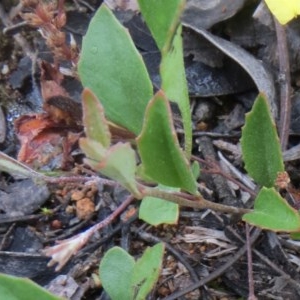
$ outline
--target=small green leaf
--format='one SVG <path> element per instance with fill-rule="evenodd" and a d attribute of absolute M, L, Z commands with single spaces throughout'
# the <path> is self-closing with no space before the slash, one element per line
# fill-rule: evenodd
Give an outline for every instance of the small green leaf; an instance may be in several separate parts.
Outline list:
<path fill-rule="evenodd" d="M 243 216 L 243 220 L 253 225 L 266 229 L 274 231 L 293 232 L 300 231 L 300 217 L 298 211 L 291 207 L 280 195 L 274 188 L 270 188 L 270 189 L 263 187 L 255 200 L 254 207 L 254 211 Z"/>
<path fill-rule="evenodd" d="M 81 149 L 88 159 L 92 160 L 95 163 L 99 162 L 105 157 L 107 150 L 102 144 L 94 140 L 86 138 L 82 138 L 79 140 L 79 144 Z"/>
<path fill-rule="evenodd" d="M 139 300 L 144 300 L 149 293 L 153 288 L 158 279 L 160 273 L 164 251 L 164 246 L 161 242 L 152 247 L 147 249 L 141 258 L 137 261 L 133 271 L 132 277 L 131 284 L 133 295 L 132 299 Z"/>
<path fill-rule="evenodd" d="M 138 52 L 128 32 L 118 21 L 109 9 L 103 3 L 91 20 L 87 33 L 83 39 L 82 50 L 78 67 L 79 76 L 84 86 L 90 88 L 101 101 L 108 119 L 113 122 L 126 128 L 136 134 L 139 133 L 142 127 L 145 109 L 153 94 L 153 89 L 152 84 L 141 56 Z"/>
<path fill-rule="evenodd" d="M 170 1 L 156 0 L 138 0 L 139 6 L 143 16 L 155 40 L 158 47 L 162 52 L 169 51 L 172 41 L 175 32 L 180 21 L 180 16 L 184 8 L 186 0 L 174 0 Z"/>
<path fill-rule="evenodd" d="M 111 136 L 106 118 L 105 117 L 103 108 L 100 102 L 97 98 L 92 92 L 92 91 L 87 88 L 85 88 L 82 94 L 83 118 L 83 122 L 85 129 L 85 133 L 88 138 L 96 141 L 102 144 L 106 148 L 110 147 Z"/>
<path fill-rule="evenodd" d="M 145 197 L 142 201 L 139 210 L 139 219 L 140 219 L 153 226 L 157 226 L 161 224 L 176 224 L 178 221 L 179 212 L 179 208 L 178 204 L 158 198 L 152 197 Z"/>
<path fill-rule="evenodd" d="M 114 247 L 108 250 L 101 261 L 99 268 L 99 276 L 105 290 L 111 298 L 113 300 L 118 300 L 122 299 L 127 300 L 132 300 L 132 292 L 130 288 L 131 284 L 132 273 L 135 265 L 135 262 L 132 256 L 129 255 L 126 251 L 119 247 Z"/>
<path fill-rule="evenodd" d="M 160 73 L 162 81 L 162 88 L 165 92 L 168 98 L 178 104 L 182 117 L 185 136 L 185 151 L 188 159 L 190 158 L 192 145 L 192 129 L 190 105 L 187 86 L 183 56 L 183 49 L 181 33 L 182 27 L 180 24 L 180 17 L 185 5 L 185 0 L 164 1 L 150 0 L 139 0 L 139 5 L 143 16 L 162 54 L 162 60 L 160 68 Z"/>
<path fill-rule="evenodd" d="M 145 173 L 155 181 L 166 186 L 181 188 L 193 194 L 197 193 L 197 186 L 188 162 L 179 144 L 173 124 L 169 104 L 163 93 L 160 90 L 149 103 L 146 111 L 144 125 L 141 133 L 137 140 L 138 149 L 140 154 Z"/>
<path fill-rule="evenodd" d="M 192 131 L 191 114 L 189 97 L 184 64 L 183 55 L 183 49 L 181 32 L 183 27 L 180 25 L 177 30 L 173 42 L 171 50 L 163 55 L 162 56 L 162 61 L 160 67 L 160 72 L 162 80 L 162 88 L 166 94 L 167 98 L 174 102 L 178 104 L 181 113 L 185 135 L 185 146 L 187 158 L 189 158 L 191 153 L 192 143 Z"/>
<path fill-rule="evenodd" d="M 178 204 L 158 198 L 154 197 L 143 197 L 139 210 L 139 219 L 143 220 L 149 224 L 155 226 L 162 224 L 176 224 L 178 220 L 179 214 L 179 208 Z M 169 191 L 178 192 L 179 189 L 167 187 L 160 185 L 157 187 L 165 191 Z"/>
<path fill-rule="evenodd" d="M 96 141 L 85 138 L 81 138 L 80 141 L 80 147 L 87 156 L 85 162 L 89 165 L 96 171 L 105 175 L 117 181 L 127 189 L 134 195 L 139 198 L 140 194 L 137 188 L 136 183 L 135 177 L 136 167 L 135 152 L 131 147 L 129 143 L 118 143 L 114 145 L 108 149 L 104 149 L 102 145 Z"/>
<path fill-rule="evenodd" d="M 250 113 L 247 113 L 245 125 L 242 130 L 242 135 L 241 142 L 243 157 L 245 164 L 245 168 L 249 174 L 260 186 L 273 187 L 278 173 L 284 171 L 284 167 L 283 160 L 276 128 L 269 109 L 268 103 L 264 95 L 260 94 L 257 98 Z"/>
<path fill-rule="evenodd" d="M 1 299 L 10 300 L 26 300 L 30 299 L 49 300 L 62 300 L 62 298 L 56 296 L 50 293 L 30 280 L 25 278 L 20 278 L 4 274 L 0 274 L 0 291 Z"/>

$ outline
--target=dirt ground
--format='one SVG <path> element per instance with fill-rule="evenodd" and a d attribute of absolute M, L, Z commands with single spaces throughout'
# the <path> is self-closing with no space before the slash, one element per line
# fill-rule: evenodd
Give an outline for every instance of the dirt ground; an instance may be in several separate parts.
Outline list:
<path fill-rule="evenodd" d="M 97 175 L 83 164 L 83 155 L 78 148 L 78 138 L 83 135 L 80 96 L 83 88 L 76 75 L 76 66 L 83 36 L 93 15 L 102 2 L 98 0 L 76 1 L 65 1 L 63 9 L 66 13 L 66 23 L 60 30 L 66 34 L 65 44 L 69 47 L 71 33 L 76 42 L 76 50 L 62 54 L 42 36 L 39 26 L 29 16 L 36 6 L 26 6 L 17 0 L 0 2 L 0 150 L 37 170 L 70 178 L 42 185 L 28 178 L 20 178 L 6 172 L 0 174 L 0 272 L 29 278 L 56 294 L 69 299 L 109 299 L 97 277 L 99 263 L 105 252 L 113 246 L 120 246 L 137 258 L 147 248 L 162 240 L 166 246 L 161 276 L 148 299 L 247 299 L 252 288 L 257 299 L 299 299 L 300 295 L 300 244 L 288 235 L 247 227 L 240 217 L 208 210 L 181 207 L 178 224 L 153 227 L 138 219 L 139 201 L 135 201 L 108 225 L 93 236 L 86 245 L 59 271 L 47 266 L 50 259 L 41 251 L 61 240 L 70 238 L 109 217 L 129 194 L 123 188 L 109 180 L 88 180 Z M 233 0 L 213 1 L 197 1 L 189 0 L 183 16 L 183 32 L 185 63 L 193 121 L 193 155 L 201 160 L 201 176 L 198 181 L 201 194 L 207 199 L 219 203 L 239 207 L 252 208 L 253 198 L 249 191 L 257 189 L 252 182 L 245 181 L 239 141 L 246 114 L 251 108 L 259 90 L 263 90 L 268 97 L 282 138 L 285 142 L 284 151 L 285 165 L 295 191 L 296 203 L 300 182 L 299 171 L 300 97 L 298 92 L 300 84 L 300 20 L 296 19 L 283 29 L 277 26 L 265 7 L 259 13 L 260 1 Z M 129 31 L 146 64 L 155 89 L 160 86 L 158 73 L 160 57 L 157 47 L 139 13 L 128 9 L 132 1 L 106 1 L 115 10 L 115 14 Z M 252 263 L 247 261 L 246 229 L 250 232 L 252 247 Z M 182 140 L 182 127 L 177 108 L 173 107 L 178 136 Z M 282 125 L 282 110 L 291 118 L 287 125 Z M 64 90 L 50 84 L 58 78 Z M 284 97 L 292 99 L 291 110 L 284 101 Z M 69 122 L 57 121 L 58 112 Z M 55 15 L 60 14 L 55 1 L 48 0 L 55 5 Z M 285 193 L 287 200 L 292 201 L 291 195 Z M 288 47 L 282 47 L 286 38 Z"/>

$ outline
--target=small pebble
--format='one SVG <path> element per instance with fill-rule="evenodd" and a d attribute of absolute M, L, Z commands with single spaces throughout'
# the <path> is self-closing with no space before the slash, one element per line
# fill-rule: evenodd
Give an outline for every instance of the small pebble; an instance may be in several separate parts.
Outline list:
<path fill-rule="evenodd" d="M 3 75 L 7 75 L 8 74 L 10 70 L 7 64 L 5 64 L 2 66 L 1 73 Z"/>

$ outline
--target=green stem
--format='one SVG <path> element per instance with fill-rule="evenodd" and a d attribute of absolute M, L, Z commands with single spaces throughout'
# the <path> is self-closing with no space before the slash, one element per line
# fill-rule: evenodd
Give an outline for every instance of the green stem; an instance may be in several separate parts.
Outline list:
<path fill-rule="evenodd" d="M 209 209 L 225 213 L 236 214 L 240 215 L 251 212 L 253 210 L 219 204 L 206 200 L 200 195 L 195 196 L 186 194 L 178 194 L 166 192 L 158 189 L 145 187 L 144 186 L 141 188 L 141 192 L 143 195 L 143 197 L 149 196 L 163 199 L 171 202 L 176 203 L 181 206 L 202 209 Z"/>

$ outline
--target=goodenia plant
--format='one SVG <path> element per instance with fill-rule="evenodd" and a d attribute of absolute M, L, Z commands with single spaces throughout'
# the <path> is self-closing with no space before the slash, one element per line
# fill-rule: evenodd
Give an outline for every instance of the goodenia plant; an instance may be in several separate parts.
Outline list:
<path fill-rule="evenodd" d="M 80 145 L 86 156 L 86 162 L 96 171 L 117 181 L 132 194 L 104 221 L 96 224 L 87 230 L 44 250 L 44 254 L 52 257 L 49 266 L 58 263 L 56 270 L 61 269 L 73 255 L 77 253 L 87 242 L 93 234 L 108 224 L 128 206 L 134 198 L 142 201 L 140 208 L 140 217 L 147 222 L 154 225 L 177 222 L 179 212 L 178 205 L 202 209 L 207 208 L 233 214 L 242 214 L 250 210 L 222 205 L 205 200 L 197 191 L 196 179 L 199 174 L 199 165 L 189 163 L 190 150 L 186 147 L 181 149 L 174 127 L 168 98 L 162 89 L 154 95 L 146 68 L 129 35 L 106 6 L 102 5 L 96 13 L 84 39 L 79 69 L 79 74 L 86 87 L 82 95 L 83 121 L 86 137 L 80 140 Z M 169 65 L 171 72 L 181 74 L 176 80 L 183 80 L 179 83 L 174 80 L 166 79 L 168 74 L 162 76 L 163 83 L 171 96 L 171 90 L 181 87 L 176 98 L 180 102 L 178 95 L 184 95 L 187 91 L 182 58 L 177 62 L 182 51 L 182 43 L 180 35 L 181 26 L 178 18 L 183 2 L 177 1 L 178 7 L 173 5 L 167 6 L 168 11 L 164 13 L 153 11 L 152 14 L 157 14 L 163 27 L 171 26 L 170 30 L 165 30 L 165 47 L 161 36 L 156 38 L 164 59 L 169 62 L 174 60 L 174 66 Z M 67 177 L 54 178 L 36 172 L 4 154 L 0 153 L 0 169 L 17 173 L 40 181 L 56 183 Z M 135 144 L 119 142 L 113 145 L 109 129 L 112 121 L 138 135 L 136 141 L 140 161 L 137 165 Z M 188 102 L 184 98 L 187 108 L 181 110 L 187 122 L 191 122 L 191 117 L 187 118 Z M 185 138 L 186 144 L 191 137 L 188 124 L 185 128 Z M 158 185 L 154 188 L 144 183 L 150 181 Z M 162 8 L 153 0 L 152 8 Z M 115 40 L 123 41 L 119 45 Z M 126 58 L 121 54 L 126 51 Z M 98 180 L 107 181 L 99 177 Z M 89 178 L 76 178 L 80 180 Z M 171 14 L 172 20 L 168 21 Z M 143 8 L 144 14 L 147 8 Z M 151 30 L 157 33 L 155 28 Z"/>
<path fill-rule="evenodd" d="M 86 161 L 93 169 L 119 182 L 137 198 L 144 198 L 140 208 L 140 218 L 154 225 L 177 222 L 179 205 L 147 194 L 136 181 L 137 166 L 134 151 L 129 143 L 118 143 L 112 146 L 108 123 L 104 116 L 102 104 L 108 119 L 138 135 L 136 140 L 141 161 L 139 174 L 143 177 L 159 183 L 158 189 L 162 191 L 178 191 L 183 190 L 197 195 L 196 181 L 189 163 L 192 141 L 191 119 L 189 101 L 184 69 L 181 30 L 179 19 L 183 6 L 184 0 L 163 2 L 153 1 L 139 1 L 143 15 L 162 55 L 161 72 L 162 86 L 165 92 L 159 91 L 156 95 L 152 94 L 152 88 L 146 68 L 128 33 L 119 23 L 107 7 L 103 4 L 94 17 L 85 36 L 78 70 L 84 86 L 92 90 L 85 89 L 83 96 L 83 120 L 86 137 L 80 140 L 80 147 L 87 156 Z M 104 288 L 112 299 L 145 299 L 158 278 L 163 252 L 162 243 L 145 252 L 142 258 L 136 264 L 130 255 L 120 248 L 113 248 L 107 252 L 101 262 L 99 272 Z M 166 97 L 178 103 L 183 119 L 185 134 L 185 153 L 180 147 L 174 127 L 169 103 Z"/>
<path fill-rule="evenodd" d="M 109 9 L 103 4 L 92 19 L 83 41 L 82 50 L 78 68 L 79 75 L 84 86 L 91 89 L 104 107 L 106 117 L 111 121 L 129 130 L 137 135 L 141 134 L 137 140 L 139 150 L 142 161 L 139 174 L 143 174 L 158 183 L 164 189 L 171 187 L 181 188 L 192 193 L 196 193 L 196 184 L 189 165 L 192 141 L 192 134 L 191 117 L 188 94 L 183 58 L 180 17 L 185 1 L 181 0 L 160 2 L 161 1 L 140 1 L 139 2 L 141 11 L 161 53 L 162 60 L 160 70 L 163 91 L 154 96 L 152 84 L 141 56 L 136 49 L 128 32 L 118 21 Z M 158 198 L 152 202 L 153 198 L 145 197 L 142 202 L 140 212 L 143 219 L 151 224 L 176 222 L 178 217 L 178 204 L 168 203 Z M 179 146 L 173 125 L 168 100 L 175 101 L 179 106 L 183 120 L 185 136 L 185 151 L 183 152 Z M 129 160 L 129 146 L 119 144 L 110 150 L 111 161 L 117 162 L 115 157 L 119 157 L 119 164 L 125 159 L 125 152 Z M 95 144 L 96 140 L 88 137 L 81 144 L 82 150 L 91 152 L 93 147 L 102 151 L 104 147 Z M 157 205 L 161 207 L 155 221 L 146 213 L 157 210 Z M 99 153 L 90 157 L 95 161 L 104 160 Z M 125 186 L 124 178 L 134 178 L 123 174 L 123 186 L 128 187 L 128 181 Z M 130 189 L 136 197 L 138 192 L 132 185 Z M 135 172 L 135 167 L 131 162 L 130 171 Z M 108 176 L 107 170 L 102 169 L 102 173 Z M 89 131 L 90 124 L 86 124 L 85 128 Z M 90 123 L 96 122 L 90 117 Z M 96 164 L 88 160 L 91 166 Z M 156 219 L 160 214 L 162 219 Z M 166 217 L 165 211 L 169 212 Z M 123 158 L 119 156 L 122 152 Z M 111 177 L 118 180 L 115 176 Z"/>
<path fill-rule="evenodd" d="M 201 209 L 207 208 L 228 213 L 244 214 L 243 220 L 256 226 L 276 231 L 300 232 L 300 219 L 298 211 L 291 207 L 280 195 L 274 186 L 278 173 L 283 171 L 284 167 L 277 134 L 266 99 L 262 94 L 258 96 L 252 110 L 247 116 L 241 140 L 245 169 L 262 188 L 255 201 L 253 211 L 222 205 L 205 200 L 197 191 L 197 176 L 199 172 L 199 165 L 190 165 L 192 137 L 191 132 L 191 120 L 187 88 L 184 70 L 180 17 L 184 4 L 183 0 L 166 1 L 148 0 L 139 0 L 141 11 L 161 53 L 160 73 L 162 81 L 161 89 L 155 94 L 145 65 L 128 32 L 118 21 L 109 9 L 103 4 L 94 15 L 82 44 L 82 51 L 78 68 L 79 75 L 85 88 L 82 95 L 83 117 L 85 137 L 80 139 L 80 146 L 86 157 L 85 162 L 98 172 L 116 181 L 129 191 L 132 196 L 121 204 L 114 216 L 121 212 L 133 198 L 142 200 L 139 211 L 140 218 L 153 225 L 177 222 L 179 205 Z M 145 299 L 157 280 L 163 255 L 163 245 L 159 244 L 147 250 L 137 262 L 121 248 L 113 248 L 105 254 L 100 265 L 100 277 L 105 289 L 112 299 L 120 299 L 118 289 L 122 290 L 122 299 Z M 51 264 L 58 262 L 58 270 L 82 247 L 94 233 L 114 218 L 111 216 L 108 221 L 102 222 L 75 236 L 45 250 L 46 255 L 52 256 Z M 5 170 L 12 168 L 13 172 L 47 181 L 51 181 L 49 177 L 40 174 L 4 155 L 0 154 L 0 167 Z M 183 120 L 185 135 L 185 147 L 181 149 L 174 126 L 169 101 L 178 103 Z M 111 122 L 127 129 L 137 137 L 134 141 L 112 143 L 110 128 Z M 144 182 L 150 182 L 155 184 L 154 189 Z M 121 262 L 124 267 L 119 268 Z"/>

